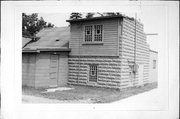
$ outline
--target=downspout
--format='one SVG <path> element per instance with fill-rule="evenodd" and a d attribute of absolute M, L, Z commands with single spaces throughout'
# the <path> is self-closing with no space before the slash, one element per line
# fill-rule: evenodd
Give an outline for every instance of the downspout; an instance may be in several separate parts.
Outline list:
<path fill-rule="evenodd" d="M 136 65 L 136 39 L 137 41 L 136 36 L 137 31 L 136 33 L 137 25 L 137 20 L 136 22 L 137 17 L 137 13 L 135 13 L 135 28 L 134 41 L 134 70 L 133 68 L 134 72 L 134 81 L 136 78 L 136 73 L 135 69 Z M 134 84 L 133 85 L 134 87 Z"/>
<path fill-rule="evenodd" d="M 135 32 L 134 45 L 134 62 L 136 65 L 136 29 L 137 25 L 136 21 L 137 17 L 137 13 L 135 13 Z"/>

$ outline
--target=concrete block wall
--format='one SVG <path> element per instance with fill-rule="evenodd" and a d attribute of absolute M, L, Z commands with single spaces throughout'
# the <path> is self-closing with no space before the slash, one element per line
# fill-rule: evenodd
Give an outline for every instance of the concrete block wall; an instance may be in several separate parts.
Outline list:
<path fill-rule="evenodd" d="M 68 61 L 69 67 L 69 77 L 68 84 L 79 85 L 94 86 L 99 87 L 116 88 L 120 88 L 121 72 L 121 59 L 118 57 L 107 57 L 93 56 L 95 57 L 89 56 L 91 57 L 85 56 L 80 56 L 82 57 L 74 56 L 70 56 Z M 89 74 L 89 65 L 91 64 L 97 64 L 98 66 L 98 75 L 97 82 L 89 82 L 89 78 L 88 80 Z"/>
<path fill-rule="evenodd" d="M 124 88 L 138 85 L 138 71 L 136 74 L 134 79 L 132 80 L 130 79 L 129 74 L 129 65 L 132 65 L 134 61 L 135 57 L 135 53 L 136 55 L 136 60 L 135 62 L 139 65 L 144 65 L 143 76 L 143 84 L 144 84 L 148 83 L 149 69 L 149 46 L 146 42 L 146 38 L 145 34 L 143 30 L 143 24 L 142 24 L 139 22 L 137 22 L 136 31 L 136 51 L 135 48 L 135 21 L 130 20 L 126 18 L 124 18 L 123 21 L 122 31 L 122 35 L 120 39 L 120 45 L 121 49 L 120 50 L 120 54 L 122 58 L 122 63 L 121 68 L 123 69 L 121 73 L 121 84 L 124 84 L 122 88 Z M 126 82 L 127 83 L 122 83 L 122 82 Z"/>

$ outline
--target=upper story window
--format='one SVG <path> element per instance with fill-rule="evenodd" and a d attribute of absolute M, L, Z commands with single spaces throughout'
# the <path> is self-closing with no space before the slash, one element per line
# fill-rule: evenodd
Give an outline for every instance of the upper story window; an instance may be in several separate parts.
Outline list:
<path fill-rule="evenodd" d="M 95 30 L 94 37 L 94 41 L 102 41 L 102 25 L 94 25 L 94 32 Z"/>
<path fill-rule="evenodd" d="M 85 26 L 85 42 L 92 42 L 92 26 Z"/>
<path fill-rule="evenodd" d="M 102 37 L 103 33 L 103 25 L 92 25 L 90 26 L 85 26 L 85 42 L 102 42 L 102 39 L 103 35 Z"/>

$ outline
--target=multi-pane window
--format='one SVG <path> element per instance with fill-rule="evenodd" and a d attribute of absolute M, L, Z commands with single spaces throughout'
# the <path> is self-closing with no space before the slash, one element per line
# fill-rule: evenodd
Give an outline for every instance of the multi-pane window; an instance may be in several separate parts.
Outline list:
<path fill-rule="evenodd" d="M 97 72 L 98 68 L 97 70 L 97 65 L 90 65 L 89 76 L 89 81 L 97 82 Z"/>
<path fill-rule="evenodd" d="M 102 41 L 102 25 L 94 25 L 94 41 Z"/>
<path fill-rule="evenodd" d="M 156 60 L 153 60 L 153 69 L 156 69 Z"/>
<path fill-rule="evenodd" d="M 92 42 L 92 26 L 85 26 L 85 42 Z"/>
<path fill-rule="evenodd" d="M 88 25 L 90 26 L 85 26 L 85 42 L 102 42 L 103 32 L 103 25 Z"/>

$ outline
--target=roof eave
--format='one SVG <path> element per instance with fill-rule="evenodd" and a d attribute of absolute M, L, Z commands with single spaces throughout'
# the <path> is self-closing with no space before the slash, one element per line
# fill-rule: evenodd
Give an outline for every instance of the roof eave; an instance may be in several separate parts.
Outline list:
<path fill-rule="evenodd" d="M 109 19 L 118 18 L 122 18 L 126 16 L 120 15 L 116 16 L 108 16 L 100 17 L 86 18 L 78 19 L 74 19 L 66 20 L 66 22 L 71 22 L 69 23 L 74 22 L 88 21 L 96 20 Z"/>
<path fill-rule="evenodd" d="M 158 53 L 158 52 L 150 49 L 149 51 L 151 52 Z"/>
<path fill-rule="evenodd" d="M 64 48 L 54 49 L 44 48 L 41 48 L 37 49 L 24 49 L 23 48 L 22 53 L 34 53 L 47 52 L 69 52 L 72 50 L 69 48 Z"/>

